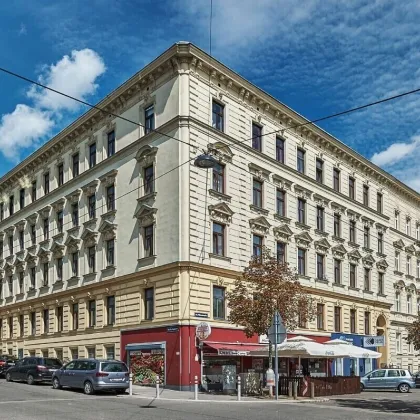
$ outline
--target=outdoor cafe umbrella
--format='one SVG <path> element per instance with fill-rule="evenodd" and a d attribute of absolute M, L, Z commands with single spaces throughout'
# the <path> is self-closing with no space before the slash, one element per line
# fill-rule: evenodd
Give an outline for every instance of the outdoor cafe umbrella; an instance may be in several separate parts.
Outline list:
<path fill-rule="evenodd" d="M 332 346 L 337 349 L 337 351 L 346 355 L 341 357 L 355 358 L 360 359 L 358 358 L 363 358 L 378 359 L 383 355 L 379 352 L 356 346 L 350 343 L 343 340 L 337 339 L 329 340 L 322 345 L 330 346 L 328 348 Z"/>

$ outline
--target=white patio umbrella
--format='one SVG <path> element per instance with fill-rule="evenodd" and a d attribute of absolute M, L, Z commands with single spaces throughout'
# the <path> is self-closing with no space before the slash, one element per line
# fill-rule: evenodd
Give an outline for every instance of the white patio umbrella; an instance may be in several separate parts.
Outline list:
<path fill-rule="evenodd" d="M 378 359 L 383 355 L 379 352 L 356 346 L 350 343 L 343 340 L 337 339 L 329 340 L 322 345 L 327 345 L 329 349 L 332 346 L 337 349 L 337 351 L 345 355 L 340 357 L 356 358 L 358 359 L 363 358 Z"/>

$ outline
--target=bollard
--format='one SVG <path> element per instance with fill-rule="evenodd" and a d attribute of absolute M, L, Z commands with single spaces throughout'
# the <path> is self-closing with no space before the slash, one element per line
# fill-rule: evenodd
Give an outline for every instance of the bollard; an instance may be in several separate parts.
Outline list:
<path fill-rule="evenodd" d="M 198 400 L 198 377 L 196 376 L 194 376 L 194 400 Z"/>
<path fill-rule="evenodd" d="M 310 397 L 311 399 L 315 398 L 315 386 L 314 382 L 311 382 L 310 385 Z"/>
<path fill-rule="evenodd" d="M 159 399 L 160 398 L 159 385 L 159 379 L 160 381 L 158 374 L 156 377 L 156 399 Z"/>
<path fill-rule="evenodd" d="M 288 397 L 291 398 L 292 398 L 293 394 L 293 385 L 292 381 L 289 381 L 288 390 Z"/>
<path fill-rule="evenodd" d="M 296 380 L 293 384 L 293 398 L 296 399 L 297 399 L 298 388 L 298 384 Z"/>
<path fill-rule="evenodd" d="M 241 378 L 238 374 L 237 383 L 237 400 L 240 401 L 241 401 Z"/>
<path fill-rule="evenodd" d="M 129 378 L 129 395 L 132 396 L 133 394 L 133 375 L 131 370 L 130 369 Z"/>

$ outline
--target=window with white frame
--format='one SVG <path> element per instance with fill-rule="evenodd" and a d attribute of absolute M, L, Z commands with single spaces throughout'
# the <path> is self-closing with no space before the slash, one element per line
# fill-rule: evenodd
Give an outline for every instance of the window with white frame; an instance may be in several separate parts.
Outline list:
<path fill-rule="evenodd" d="M 395 210 L 394 217 L 394 225 L 395 229 L 399 229 L 399 211 Z"/>
<path fill-rule="evenodd" d="M 407 275 L 411 275 L 411 257 L 409 256 L 407 256 L 406 265 L 406 273 Z"/>
<path fill-rule="evenodd" d="M 412 312 L 412 297 L 409 293 L 409 295 L 407 295 L 406 312 L 409 314 L 413 313 Z"/>
<path fill-rule="evenodd" d="M 420 227 L 418 223 L 416 223 L 416 240 L 419 240 L 420 238 Z"/>
<path fill-rule="evenodd" d="M 416 277 L 419 278 L 420 278 L 420 260 L 417 260 L 416 273 Z"/>
<path fill-rule="evenodd" d="M 406 343 L 408 344 L 408 353 L 413 354 L 411 353 L 415 353 L 414 352 L 413 344 L 410 342 Z M 411 369 L 409 364 L 408 369 L 411 373 L 412 371 L 412 366 Z"/>
<path fill-rule="evenodd" d="M 406 218 L 406 233 L 407 235 L 411 235 L 411 222 L 410 218 Z"/>
<path fill-rule="evenodd" d="M 396 292 L 395 295 L 395 310 L 396 312 L 400 312 L 401 308 L 401 297 L 399 292 Z"/>
<path fill-rule="evenodd" d="M 397 250 L 395 253 L 395 271 L 400 271 L 400 254 Z"/>
<path fill-rule="evenodd" d="M 401 333 L 396 333 L 396 349 L 397 353 L 401 353 L 402 351 L 402 338 Z"/>

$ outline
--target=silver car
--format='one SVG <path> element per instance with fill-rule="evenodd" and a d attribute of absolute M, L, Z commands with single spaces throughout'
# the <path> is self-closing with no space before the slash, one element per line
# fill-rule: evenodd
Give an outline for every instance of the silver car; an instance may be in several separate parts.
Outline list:
<path fill-rule="evenodd" d="M 378 369 L 370 372 L 361 378 L 361 390 L 368 389 L 396 389 L 403 393 L 409 392 L 411 388 L 416 388 L 415 381 L 408 370 L 400 369 Z"/>
<path fill-rule="evenodd" d="M 120 393 L 124 393 L 129 388 L 129 375 L 127 367 L 124 362 L 113 360 L 89 359 L 77 359 L 68 363 L 54 373 L 52 378 L 53 388 L 58 389 L 65 387 L 83 389 L 85 394 L 92 395 L 95 391 L 106 390 L 111 390 Z"/>

